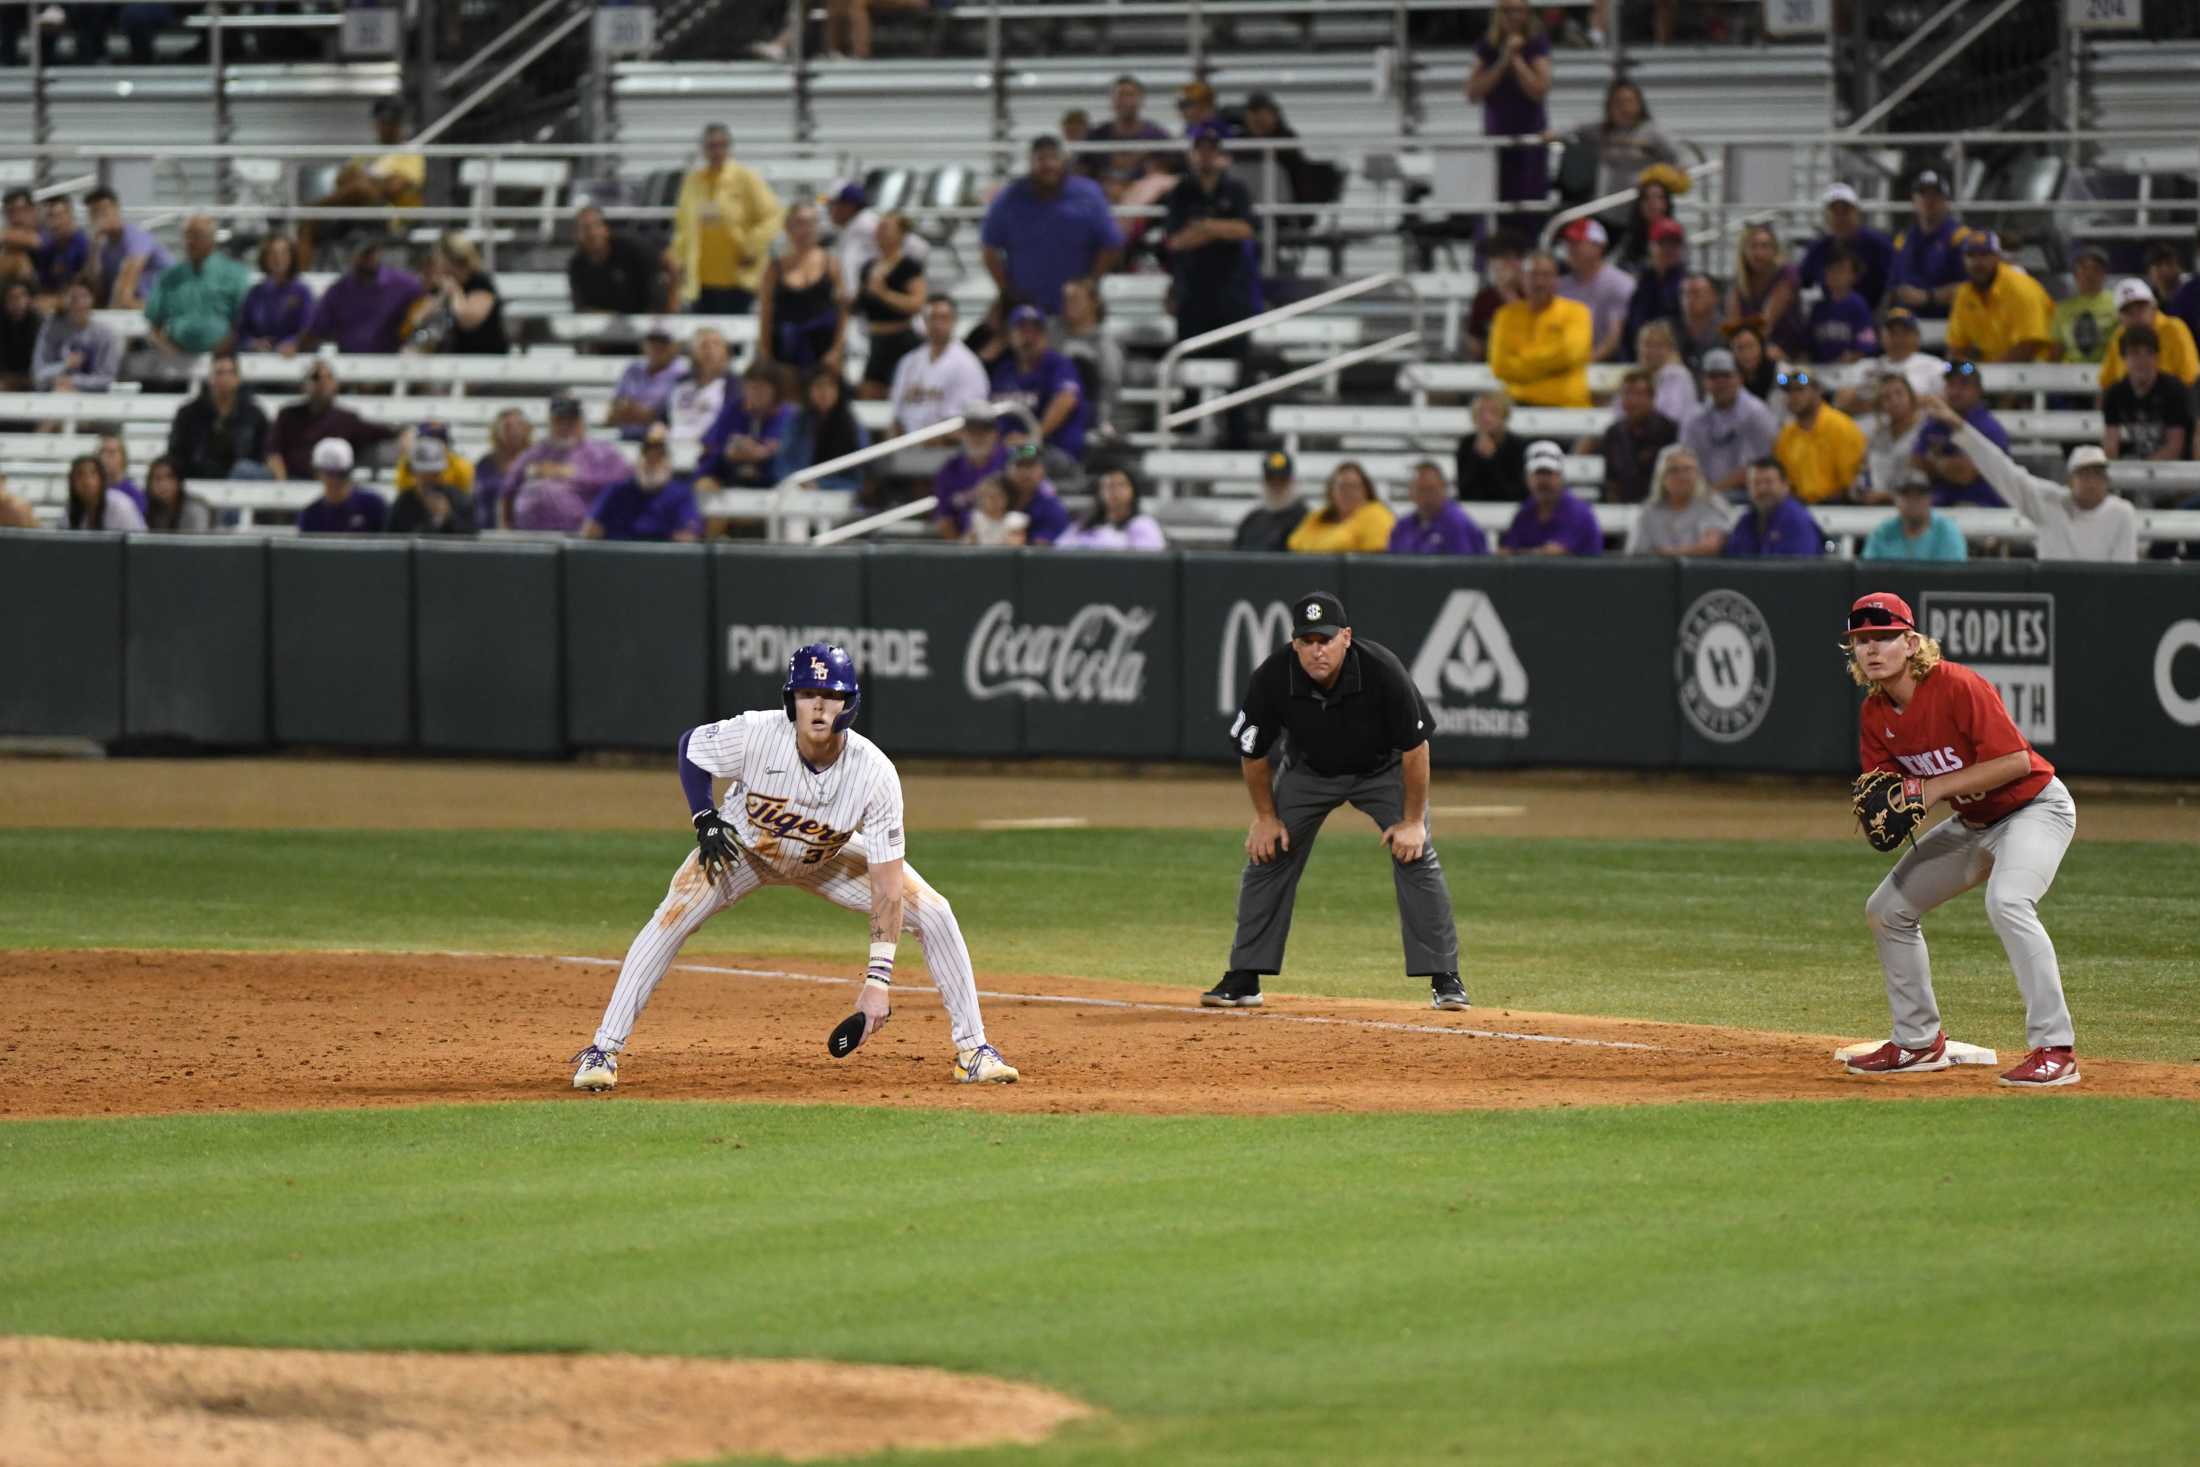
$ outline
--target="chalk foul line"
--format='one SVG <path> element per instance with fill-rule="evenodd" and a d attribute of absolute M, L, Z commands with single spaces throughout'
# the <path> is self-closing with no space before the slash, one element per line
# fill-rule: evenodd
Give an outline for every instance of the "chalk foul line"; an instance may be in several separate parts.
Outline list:
<path fill-rule="evenodd" d="M 1513 1041 L 1646 1052 L 1659 1052 L 1660 1046 L 1645 1043 L 1493 1030 L 1457 1026 L 1282 1013 L 1265 1010 L 1212 1010 L 1185 1005 L 1068 995 L 1018 993 L 978 988 L 978 997 L 1013 1002 L 1077 1006 L 1160 1013 L 1222 1021 L 1266 1022 L 1355 1028 L 1377 1031 Z M 854 986 L 857 980 L 783 970 L 675 962 L 673 971 L 780 980 L 831 986 Z M 569 964 L 617 968 L 622 960 L 587 956 L 559 956 L 553 960 Z"/>

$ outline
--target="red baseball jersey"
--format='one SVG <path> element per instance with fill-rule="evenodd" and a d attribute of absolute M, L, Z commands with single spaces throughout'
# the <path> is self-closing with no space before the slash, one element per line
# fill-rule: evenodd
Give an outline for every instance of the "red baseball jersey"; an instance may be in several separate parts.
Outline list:
<path fill-rule="evenodd" d="M 1940 776 L 2021 750 L 2029 756 L 2029 772 L 1997 789 L 1952 800 L 1955 813 L 1972 827 L 1988 826 L 2027 804 L 2054 778 L 2054 769 L 2026 740 L 2014 723 L 1997 688 L 1967 667 L 1944 660 L 1919 683 L 1907 708 L 1900 708 L 1876 689 L 1865 700 L 1860 709 L 1860 761 L 1863 772 L 1886 768 L 1922 778 Z"/>

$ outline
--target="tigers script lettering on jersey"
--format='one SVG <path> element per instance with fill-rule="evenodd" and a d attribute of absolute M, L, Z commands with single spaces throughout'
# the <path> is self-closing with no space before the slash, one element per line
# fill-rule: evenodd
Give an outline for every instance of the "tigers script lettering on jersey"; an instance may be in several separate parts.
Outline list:
<path fill-rule="evenodd" d="M 1907 706 L 1899 709 L 1883 693 L 1873 692 L 1860 707 L 1859 750 L 1861 770 L 1897 769 L 1921 778 L 1942 776 L 2022 750 L 2030 758 L 2027 773 L 1998 788 L 1951 801 L 1961 819 L 1975 826 L 1989 825 L 2029 803 L 2053 779 L 2053 767 L 2032 748 L 2010 716 L 2000 692 L 1980 675 L 1957 663 L 1942 661 L 1917 687 Z"/>
<path fill-rule="evenodd" d="M 732 782 L 720 809 L 735 824 L 751 854 L 783 878 L 797 882 L 822 877 L 832 858 L 862 835 L 859 848 L 872 863 L 905 857 L 903 794 L 892 761 L 863 734 L 848 730 L 840 757 L 823 770 L 812 770 L 799 755 L 794 727 L 779 709 L 753 711 L 699 728 L 690 737 L 687 757 L 698 767 Z"/>

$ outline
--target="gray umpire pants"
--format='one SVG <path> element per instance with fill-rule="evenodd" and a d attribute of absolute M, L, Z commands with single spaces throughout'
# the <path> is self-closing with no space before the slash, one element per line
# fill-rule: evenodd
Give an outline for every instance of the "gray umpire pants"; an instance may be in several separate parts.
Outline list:
<path fill-rule="evenodd" d="M 1242 874 L 1230 968 L 1266 975 L 1281 973 L 1298 883 L 1325 818 L 1347 802 L 1384 829 L 1403 819 L 1404 774 L 1397 761 L 1372 774 L 1328 777 L 1286 759 L 1272 781 L 1274 804 L 1289 837 L 1289 847 L 1266 864 L 1247 863 Z M 1432 839 L 1412 864 L 1391 860 L 1407 976 L 1459 972 L 1459 948 L 1450 894 Z M 1430 837 L 1424 815 L 1424 838 Z"/>
<path fill-rule="evenodd" d="M 2069 1047 L 2074 1030 L 2063 992 L 2055 949 L 2037 914 L 2037 905 L 2051 885 L 2076 829 L 2075 801 L 2057 778 L 2022 808 L 1982 831 L 1951 817 L 1935 827 L 1899 860 L 1867 901 L 1867 915 L 1884 969 L 1895 1042 L 1912 1049 L 1928 1047 L 1943 1026 L 1931 982 L 1929 957 L 1921 926 L 1921 915 L 1984 881 L 1987 917 L 2008 955 L 2026 1006 L 2028 1047 Z"/>

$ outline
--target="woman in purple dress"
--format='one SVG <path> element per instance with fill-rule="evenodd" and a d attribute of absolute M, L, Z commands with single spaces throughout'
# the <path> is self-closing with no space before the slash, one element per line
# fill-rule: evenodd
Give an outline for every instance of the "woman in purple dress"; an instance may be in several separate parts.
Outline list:
<path fill-rule="evenodd" d="M 1498 195 L 1500 202 L 1541 204 L 1549 195 L 1549 150 L 1542 138 L 1549 126 L 1546 100 L 1552 84 L 1549 36 L 1526 0 L 1499 0 L 1486 37 L 1475 46 L 1476 65 L 1465 81 L 1466 100 L 1482 104 L 1486 136 L 1519 136 L 1529 140 L 1498 152 Z M 1540 212 L 1505 214 L 1501 227 L 1532 236 L 1541 229 Z"/>
<path fill-rule="evenodd" d="M 236 326 L 237 345 L 241 351 L 294 353 L 314 307 L 314 294 L 298 276 L 296 246 L 286 235 L 270 234 L 261 245 L 257 259 L 263 277 L 247 292 L 240 308 Z"/>

